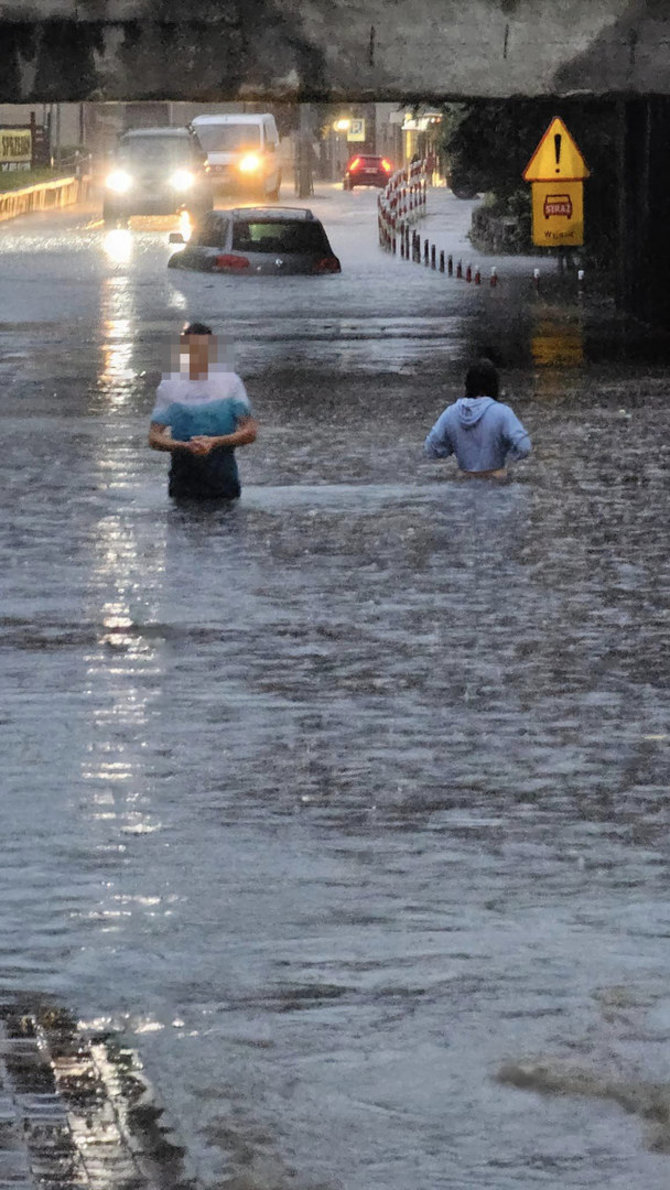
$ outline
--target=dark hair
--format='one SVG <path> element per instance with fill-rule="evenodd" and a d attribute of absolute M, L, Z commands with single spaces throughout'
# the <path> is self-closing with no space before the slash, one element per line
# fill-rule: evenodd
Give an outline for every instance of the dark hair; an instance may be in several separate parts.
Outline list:
<path fill-rule="evenodd" d="M 186 323 L 182 329 L 181 334 L 183 336 L 193 335 L 198 336 L 211 336 L 213 333 L 211 328 L 207 325 L 203 323 L 195 321 L 195 322 Z"/>
<path fill-rule="evenodd" d="M 489 359 L 481 358 L 467 370 L 465 381 L 465 392 L 467 397 L 488 396 L 497 400 L 499 393 L 499 377 L 497 369 Z"/>

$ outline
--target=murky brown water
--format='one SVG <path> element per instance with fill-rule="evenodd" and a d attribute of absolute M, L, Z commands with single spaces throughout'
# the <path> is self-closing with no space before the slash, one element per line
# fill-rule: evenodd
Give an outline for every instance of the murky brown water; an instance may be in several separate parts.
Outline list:
<path fill-rule="evenodd" d="M 202 1183 L 244 1190 L 573 1187 L 666 1188 L 670 1045 L 668 861 L 668 384 L 666 368 L 609 362 L 590 349 L 583 311 L 561 317 L 552 303 L 491 306 L 492 294 L 455 296 L 442 279 L 381 255 L 357 224 L 374 195 L 353 208 L 332 196 L 329 232 L 346 270 L 319 289 L 299 278 L 282 290 L 168 278 L 164 235 L 136 229 L 115 263 L 99 230 L 2 228 L 5 324 L 1 327 L 6 500 L 1 535 L 5 597 L 0 642 L 3 661 L 4 859 L 0 874 L 0 952 L 4 997 L 33 989 L 60 999 L 86 1020 L 125 1027 L 185 1139 L 192 1168 Z M 264 429 L 257 444 L 240 455 L 244 498 L 231 513 L 174 510 L 165 497 L 164 460 L 144 446 L 152 392 L 171 329 L 197 310 L 228 331 Z M 465 482 L 420 458 L 423 435 L 455 389 L 474 344 L 507 342 L 505 385 L 536 446 L 509 486 Z"/>

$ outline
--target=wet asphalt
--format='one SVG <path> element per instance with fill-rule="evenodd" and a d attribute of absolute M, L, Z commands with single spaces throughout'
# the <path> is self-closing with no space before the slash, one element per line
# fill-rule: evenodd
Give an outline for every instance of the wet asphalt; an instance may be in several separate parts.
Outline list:
<path fill-rule="evenodd" d="M 120 1028 L 136 1048 L 179 1131 L 198 1184 L 245 1190 L 427 1190 L 668 1186 L 670 1097 L 668 802 L 668 369 L 657 341 L 632 340 L 601 296 L 578 297 L 550 276 L 538 295 L 522 262 L 497 261 L 500 286 L 473 288 L 381 252 L 376 244 L 375 193 L 321 189 L 313 201 L 344 267 L 341 277 L 246 280 L 168 273 L 168 223 L 105 233 L 94 208 L 0 226 L 0 402 L 4 428 L 2 550 L 2 723 L 4 843 L 0 880 L 0 978 L 3 1002 L 33 993 L 65 1006 L 89 1026 Z M 262 432 L 239 456 L 244 496 L 230 511 L 172 508 L 166 494 L 165 459 L 146 447 L 147 416 L 175 332 L 185 317 L 211 320 L 245 380 Z M 458 480 L 453 465 L 424 462 L 420 445 L 437 414 L 460 390 L 465 365 L 483 350 L 499 360 L 507 397 L 531 433 L 535 452 L 506 485 Z M 434 234 L 446 251 L 466 250 L 468 204 L 442 197 Z"/>

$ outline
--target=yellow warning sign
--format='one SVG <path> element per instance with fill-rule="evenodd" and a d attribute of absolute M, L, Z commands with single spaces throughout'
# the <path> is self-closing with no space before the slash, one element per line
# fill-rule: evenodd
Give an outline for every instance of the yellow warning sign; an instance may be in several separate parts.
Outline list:
<path fill-rule="evenodd" d="M 533 182 L 554 180 L 567 181 L 581 180 L 588 177 L 590 172 L 575 142 L 561 119 L 555 116 L 545 132 L 522 175 L 525 181 Z"/>
<path fill-rule="evenodd" d="M 532 183 L 532 238 L 535 245 L 546 247 L 569 246 L 581 246 L 584 241 L 583 187 L 582 181 L 565 181 L 560 179 L 556 182 L 540 181 Z"/>

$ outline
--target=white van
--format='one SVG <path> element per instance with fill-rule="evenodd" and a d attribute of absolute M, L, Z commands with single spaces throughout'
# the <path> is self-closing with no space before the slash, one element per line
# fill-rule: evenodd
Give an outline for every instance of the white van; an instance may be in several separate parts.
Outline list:
<path fill-rule="evenodd" d="M 279 156 L 279 137 L 274 117 L 270 114 L 206 114 L 193 118 L 190 126 L 195 133 L 206 155 L 208 172 L 215 192 L 246 195 L 273 201 L 278 201 L 281 184 L 281 166 Z"/>

